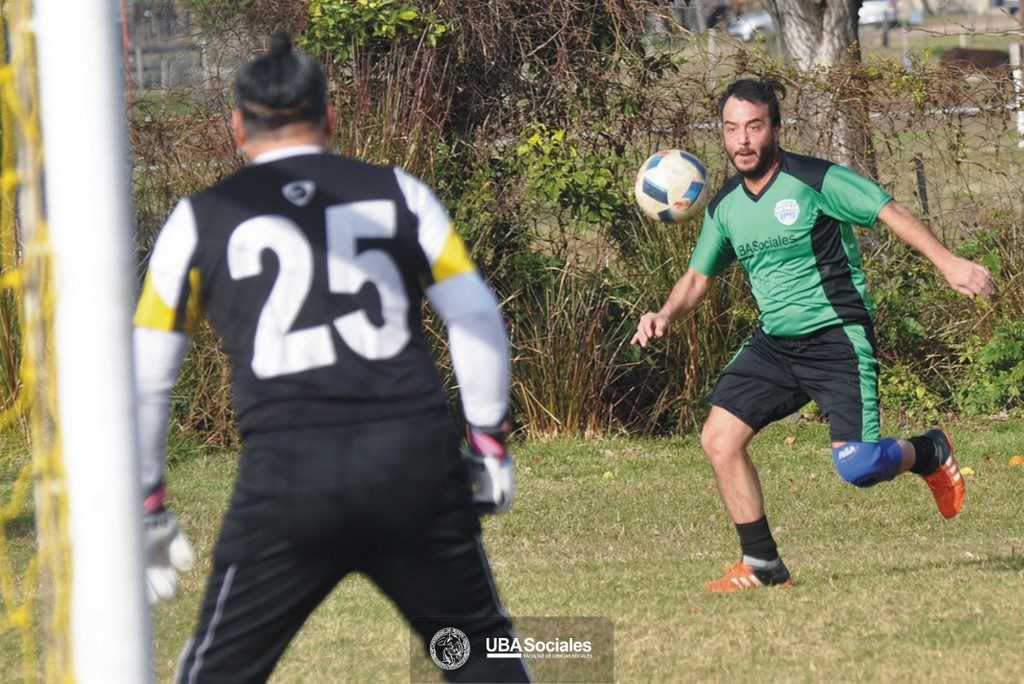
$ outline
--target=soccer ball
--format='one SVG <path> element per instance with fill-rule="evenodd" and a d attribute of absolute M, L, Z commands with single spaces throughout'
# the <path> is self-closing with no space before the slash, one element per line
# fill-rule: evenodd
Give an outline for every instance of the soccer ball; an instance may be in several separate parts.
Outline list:
<path fill-rule="evenodd" d="M 706 198 L 706 171 L 704 165 L 693 155 L 682 150 L 670 149 L 660 151 L 649 157 L 640 168 L 635 181 L 635 196 L 641 211 L 650 218 L 669 223 L 681 223 L 697 214 Z"/>

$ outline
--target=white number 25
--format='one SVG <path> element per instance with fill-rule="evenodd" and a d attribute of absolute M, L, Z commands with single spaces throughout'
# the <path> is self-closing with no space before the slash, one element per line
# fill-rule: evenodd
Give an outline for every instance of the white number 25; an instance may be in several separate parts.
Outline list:
<path fill-rule="evenodd" d="M 333 324 L 348 347 L 365 359 L 376 360 L 394 357 L 405 347 L 410 338 L 407 319 L 409 304 L 398 267 L 390 255 L 383 250 L 369 249 L 357 253 L 357 240 L 361 238 L 390 238 L 396 235 L 396 207 L 392 201 L 374 200 L 331 206 L 326 209 L 327 266 L 328 288 L 334 294 L 355 294 L 367 281 L 376 286 L 381 302 L 383 326 L 377 327 L 361 308 L 315 326 L 297 330 L 291 329 L 309 294 L 313 281 L 313 249 L 295 221 L 279 215 L 253 217 L 239 225 L 228 240 L 227 255 L 229 273 L 235 281 L 259 275 L 262 271 L 261 254 L 267 248 L 278 258 L 279 272 L 258 319 L 253 346 L 252 370 L 258 378 L 265 379 L 331 365 L 338 361 L 329 325 Z"/>

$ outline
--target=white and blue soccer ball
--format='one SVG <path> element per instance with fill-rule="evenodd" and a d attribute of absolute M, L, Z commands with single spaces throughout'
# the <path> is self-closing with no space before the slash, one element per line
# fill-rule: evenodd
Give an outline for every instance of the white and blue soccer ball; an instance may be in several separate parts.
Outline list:
<path fill-rule="evenodd" d="M 675 149 L 657 151 L 643 163 L 637 175 L 635 185 L 635 196 L 641 211 L 650 218 L 669 223 L 681 223 L 697 214 L 702 208 L 707 195 L 706 182 L 706 169 L 698 158 L 687 152 Z"/>

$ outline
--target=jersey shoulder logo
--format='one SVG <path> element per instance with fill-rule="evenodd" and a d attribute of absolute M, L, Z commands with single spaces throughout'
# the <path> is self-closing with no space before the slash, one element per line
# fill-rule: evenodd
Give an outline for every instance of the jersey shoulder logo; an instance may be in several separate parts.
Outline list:
<path fill-rule="evenodd" d="M 799 216 L 800 212 L 800 207 L 796 200 L 790 199 L 783 199 L 776 203 L 774 210 L 775 215 L 779 222 L 787 226 L 793 225 Z"/>
<path fill-rule="evenodd" d="M 287 200 L 299 207 L 305 207 L 311 200 L 315 191 L 315 182 L 307 180 L 301 180 L 288 183 L 282 187 L 282 193 Z"/>

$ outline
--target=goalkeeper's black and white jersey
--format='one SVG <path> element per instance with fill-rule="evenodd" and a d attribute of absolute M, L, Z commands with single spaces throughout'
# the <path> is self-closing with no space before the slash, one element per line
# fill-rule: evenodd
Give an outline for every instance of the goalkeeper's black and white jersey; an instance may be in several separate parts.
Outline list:
<path fill-rule="evenodd" d="M 145 480 L 151 480 L 162 463 L 165 420 L 147 420 L 145 404 L 166 416 L 166 402 L 190 335 L 205 314 L 222 340 L 232 365 L 234 406 L 242 433 L 360 421 L 416 413 L 444 405 L 442 388 L 421 323 L 421 304 L 425 295 L 448 326 L 453 360 L 468 418 L 476 424 L 495 424 L 506 412 L 508 358 L 503 326 L 491 291 L 483 283 L 440 202 L 422 182 L 397 168 L 372 165 L 303 145 L 258 156 L 254 164 L 176 206 L 155 242 L 135 319 Z M 159 459 L 145 459 L 146 451 L 159 451 Z"/>

